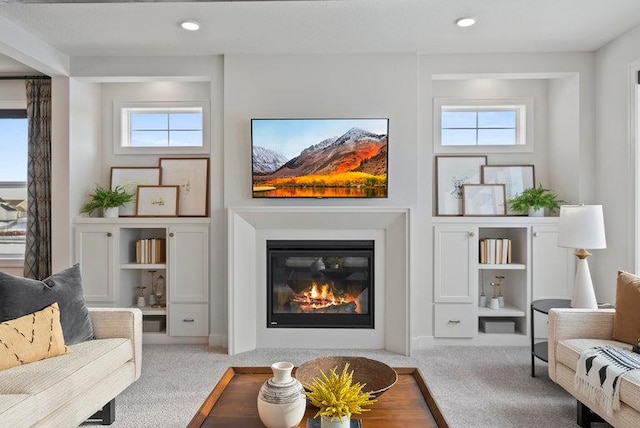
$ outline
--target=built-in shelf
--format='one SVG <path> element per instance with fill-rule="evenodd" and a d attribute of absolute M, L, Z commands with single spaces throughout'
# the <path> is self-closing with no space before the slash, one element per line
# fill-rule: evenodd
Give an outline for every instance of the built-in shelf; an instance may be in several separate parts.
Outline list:
<path fill-rule="evenodd" d="M 147 307 L 149 306 L 141 308 L 137 307 L 142 311 L 143 316 L 150 315 L 157 315 L 166 316 L 167 312 L 167 308 L 165 307 L 159 308 Z"/>
<path fill-rule="evenodd" d="M 121 270 L 122 269 L 130 269 L 151 270 L 155 270 L 166 269 L 167 266 L 166 263 L 158 264 L 153 264 L 131 263 L 125 263 L 120 265 Z"/>
<path fill-rule="evenodd" d="M 526 315 L 525 311 L 507 303 L 505 303 L 504 307 L 497 309 L 493 309 L 486 307 L 478 307 L 478 317 L 523 317 Z"/>
<path fill-rule="evenodd" d="M 526 264 L 512 263 L 507 264 L 479 264 L 478 267 L 479 270 L 526 270 Z"/>

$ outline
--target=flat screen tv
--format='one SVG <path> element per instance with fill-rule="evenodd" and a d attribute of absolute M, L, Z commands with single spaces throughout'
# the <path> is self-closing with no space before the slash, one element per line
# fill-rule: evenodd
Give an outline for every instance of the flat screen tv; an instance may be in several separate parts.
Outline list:
<path fill-rule="evenodd" d="M 252 159 L 252 182 L 254 198 L 386 198 L 388 194 L 387 178 L 388 174 L 388 119 L 251 119 Z"/>

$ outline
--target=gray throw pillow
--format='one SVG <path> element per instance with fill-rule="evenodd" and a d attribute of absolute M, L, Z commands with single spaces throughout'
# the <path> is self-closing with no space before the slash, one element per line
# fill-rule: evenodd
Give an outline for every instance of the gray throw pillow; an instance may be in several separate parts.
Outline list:
<path fill-rule="evenodd" d="M 78 264 L 54 274 L 42 281 L 15 276 L 0 272 L 0 322 L 11 320 L 41 310 L 57 301 L 60 309 L 60 319 L 66 345 L 72 345 L 94 338 L 94 334 L 90 316 L 85 302 L 81 280 L 80 268 Z"/>

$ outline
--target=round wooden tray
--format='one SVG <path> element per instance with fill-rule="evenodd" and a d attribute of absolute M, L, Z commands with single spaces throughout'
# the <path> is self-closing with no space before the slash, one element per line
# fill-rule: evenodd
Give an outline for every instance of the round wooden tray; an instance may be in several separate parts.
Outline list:
<path fill-rule="evenodd" d="M 349 363 L 348 372 L 353 371 L 353 382 L 356 383 L 366 384 L 361 391 L 366 392 L 371 392 L 374 397 L 379 397 L 397 382 L 397 374 L 395 370 L 389 366 L 381 362 L 363 357 L 341 356 L 330 356 L 326 357 L 320 357 L 302 364 L 296 369 L 295 376 L 302 384 L 306 390 L 316 377 L 322 376 L 321 371 L 328 376 L 331 370 L 336 367 L 336 374 L 341 373 L 346 363 Z"/>

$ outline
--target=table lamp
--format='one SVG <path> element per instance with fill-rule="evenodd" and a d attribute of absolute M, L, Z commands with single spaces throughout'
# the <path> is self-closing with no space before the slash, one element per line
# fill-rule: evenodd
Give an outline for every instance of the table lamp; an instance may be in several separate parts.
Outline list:
<path fill-rule="evenodd" d="M 606 248 L 606 243 L 602 205 L 561 205 L 560 212 L 558 243 L 558 247 L 575 248 L 575 254 L 578 259 L 573 294 L 570 307 L 597 309 L 597 303 L 587 261 L 587 257 L 591 255 L 586 249 L 601 249 Z"/>

